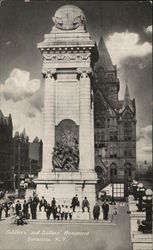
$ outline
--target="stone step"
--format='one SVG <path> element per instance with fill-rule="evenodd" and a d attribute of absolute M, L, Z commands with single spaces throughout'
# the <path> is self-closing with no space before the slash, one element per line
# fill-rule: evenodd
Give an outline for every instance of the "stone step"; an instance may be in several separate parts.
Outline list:
<path fill-rule="evenodd" d="M 76 220 L 89 220 L 90 218 L 90 216 L 89 212 L 84 212 L 78 211 L 80 212 L 74 212 L 73 215 L 73 219 Z"/>
<path fill-rule="evenodd" d="M 79 219 L 75 220 L 74 219 L 70 220 L 69 219 L 67 220 L 57 220 L 49 219 L 51 220 L 43 219 L 38 219 L 34 220 L 30 219 L 29 218 L 28 223 L 33 224 L 62 224 L 63 222 L 63 224 L 67 223 L 65 224 L 69 223 L 67 224 L 72 223 L 70 224 L 76 223 L 80 224 L 81 223 L 87 223 L 98 224 L 96 223 L 103 225 L 110 225 L 115 224 L 113 223 L 109 224 L 111 223 L 109 221 L 97 220 L 99 221 L 91 219 L 87 220 L 77 220 Z"/>

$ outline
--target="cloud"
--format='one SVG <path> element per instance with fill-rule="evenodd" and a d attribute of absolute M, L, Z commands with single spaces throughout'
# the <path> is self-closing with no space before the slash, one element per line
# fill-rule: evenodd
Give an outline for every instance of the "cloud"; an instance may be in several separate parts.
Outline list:
<path fill-rule="evenodd" d="M 34 139 L 37 135 L 40 138 L 42 138 L 42 112 L 41 112 L 37 109 L 30 103 L 28 98 L 15 102 L 12 100 L 11 99 L 7 100 L 4 98 L 2 98 L 1 103 L 1 108 L 6 117 L 10 112 L 12 116 L 13 126 L 13 133 L 15 133 L 17 131 L 22 132 L 23 130 L 23 128 L 25 128 L 28 136 L 29 136 L 30 140 Z"/>
<path fill-rule="evenodd" d="M 30 79 L 30 73 L 26 71 L 21 70 L 17 68 L 16 68 L 12 70 L 9 77 L 1 87 L 1 90 L 4 97 L 7 100 L 11 99 L 12 100 L 15 102 L 31 96 L 40 88 L 40 80 L 38 79 Z"/>
<path fill-rule="evenodd" d="M 43 107 L 43 101 L 44 89 L 43 87 L 45 86 L 41 85 L 40 89 L 31 97 L 30 96 L 29 101 L 31 104 L 33 106 L 40 111 L 42 111 Z"/>
<path fill-rule="evenodd" d="M 40 80 L 36 79 L 30 79 L 30 73 L 16 68 L 10 74 L 10 75 L 4 84 L 0 84 L 1 89 L 0 93 L 2 97 L 0 99 L 1 103 L 0 107 L 5 115 L 11 113 L 13 122 L 13 132 L 19 131 L 19 132 L 23 131 L 23 128 L 26 128 L 27 134 L 30 139 L 37 137 L 42 138 L 42 119 L 43 97 L 43 88 L 40 83 Z"/>
<path fill-rule="evenodd" d="M 150 125 L 140 129 L 137 136 L 137 159 L 138 161 L 142 161 L 146 160 L 150 162 L 152 161 L 152 126 Z"/>
<path fill-rule="evenodd" d="M 113 63 L 114 64 L 116 64 L 120 66 L 121 61 L 127 57 L 131 56 L 140 57 L 144 56 L 152 52 L 152 47 L 150 43 L 148 42 L 144 42 L 143 44 L 139 44 L 139 35 L 136 33 L 130 33 L 127 31 L 125 32 L 120 32 L 122 33 L 115 32 L 114 34 L 110 35 L 107 41 L 106 42 L 107 47 L 110 53 Z"/>
<path fill-rule="evenodd" d="M 152 33 L 152 25 L 148 26 L 146 29 L 145 27 L 145 32 L 148 33 Z"/>

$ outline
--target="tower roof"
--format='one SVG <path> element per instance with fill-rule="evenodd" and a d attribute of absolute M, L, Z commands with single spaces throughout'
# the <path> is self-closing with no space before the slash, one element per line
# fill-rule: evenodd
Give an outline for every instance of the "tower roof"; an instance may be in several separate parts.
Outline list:
<path fill-rule="evenodd" d="M 124 95 L 123 106 L 125 107 L 126 106 L 130 106 L 131 105 L 131 101 L 130 97 L 129 90 L 127 83 L 126 82 L 125 94 Z"/>
<path fill-rule="evenodd" d="M 133 105 L 132 101 L 130 97 L 129 90 L 127 83 L 126 84 L 126 85 L 124 97 L 122 110 L 126 107 L 128 107 L 126 106 L 130 107 L 130 108 L 133 112 Z"/>
<path fill-rule="evenodd" d="M 105 72 L 110 71 L 114 71 L 114 67 L 113 66 L 110 55 L 107 48 L 103 38 L 103 36 L 101 36 L 101 37 L 98 44 L 99 58 L 98 62 L 96 64 L 95 69 L 97 69 L 101 67 L 103 68 Z"/>
<path fill-rule="evenodd" d="M 130 104 L 131 99 L 130 98 L 129 89 L 127 83 L 126 84 L 126 85 L 124 97 L 124 106 L 126 106 Z"/>
<path fill-rule="evenodd" d="M 22 134 L 25 139 L 26 137 L 26 131 L 24 127 Z"/>

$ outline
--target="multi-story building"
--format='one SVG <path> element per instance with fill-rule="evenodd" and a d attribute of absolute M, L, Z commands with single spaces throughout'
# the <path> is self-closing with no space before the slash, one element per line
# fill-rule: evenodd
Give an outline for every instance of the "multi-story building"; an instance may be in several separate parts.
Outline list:
<path fill-rule="evenodd" d="M 22 133 L 16 132 L 14 137 L 13 140 L 13 157 L 14 169 L 14 173 L 16 177 L 15 179 L 16 185 L 15 185 L 17 188 L 17 180 L 19 177 L 19 175 L 21 179 L 24 178 L 24 175 L 29 173 L 29 138 L 26 134 L 25 128 Z"/>
<path fill-rule="evenodd" d="M 40 140 L 36 137 L 33 141 L 34 142 L 29 142 L 29 138 L 26 134 L 25 128 L 22 133 L 16 132 L 14 137 L 13 140 L 13 148 L 14 176 L 15 187 L 18 187 L 19 183 L 19 179 L 17 178 L 20 178 L 20 182 L 23 178 L 23 180 L 31 174 L 32 175 L 37 176 L 39 171 L 40 171 L 42 164 L 42 140 Z"/>
<path fill-rule="evenodd" d="M 95 166 L 99 179 L 97 186 L 97 193 L 108 184 L 113 183 L 113 193 L 114 197 L 122 197 L 126 196 L 127 190 L 129 184 L 135 176 L 136 160 L 136 114 L 135 99 L 131 100 L 127 84 L 125 91 L 124 100 L 119 100 L 118 96 L 120 87 L 120 83 L 117 74 L 117 67 L 113 65 L 108 51 L 103 38 L 101 38 L 98 45 L 99 57 L 98 61 L 95 65 L 94 72 L 94 82 L 93 86 L 94 94 L 94 114 L 95 136 Z"/>
<path fill-rule="evenodd" d="M 0 184 L 2 188 L 8 189 L 12 188 L 13 181 L 12 170 L 12 136 L 13 128 L 11 115 L 9 114 L 8 118 L 4 116 L 1 110 L 0 111 Z"/>
<path fill-rule="evenodd" d="M 29 171 L 31 175 L 37 176 L 39 171 L 41 170 L 42 164 L 42 140 L 38 140 L 40 139 L 37 137 L 33 140 L 34 141 L 29 143 L 29 155 L 30 167 L 30 171 Z"/>

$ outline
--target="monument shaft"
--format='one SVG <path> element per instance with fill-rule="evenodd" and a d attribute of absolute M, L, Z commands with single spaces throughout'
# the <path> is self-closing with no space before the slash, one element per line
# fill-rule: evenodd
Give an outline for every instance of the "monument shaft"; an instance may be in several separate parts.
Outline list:
<path fill-rule="evenodd" d="M 43 195 L 50 201 L 53 196 L 57 199 L 59 203 L 65 202 L 69 203 L 74 195 L 78 194 L 80 201 L 87 196 L 92 207 L 95 202 L 95 196 L 96 192 L 95 185 L 97 181 L 97 176 L 94 167 L 94 137 L 93 106 L 91 82 L 92 70 L 94 63 L 98 56 L 95 42 L 91 40 L 90 35 L 86 30 L 85 25 L 85 17 L 82 11 L 78 8 L 74 6 L 63 6 L 55 13 L 54 20 L 55 25 L 52 29 L 51 33 L 46 35 L 44 41 L 38 45 L 43 57 L 43 62 L 42 73 L 45 79 L 44 84 L 44 119 L 43 158 L 43 165 L 42 170 L 39 174 L 37 181 L 37 192 L 39 196 Z M 70 14 L 73 9 L 73 16 Z M 59 23 L 59 17 L 61 21 Z"/>

